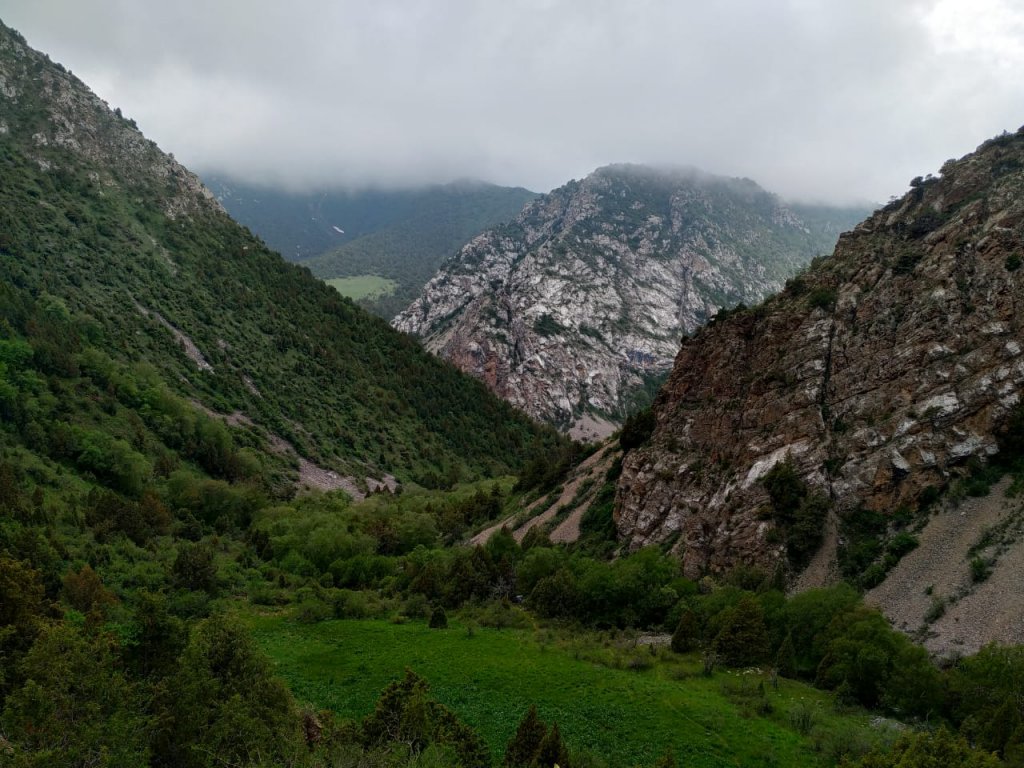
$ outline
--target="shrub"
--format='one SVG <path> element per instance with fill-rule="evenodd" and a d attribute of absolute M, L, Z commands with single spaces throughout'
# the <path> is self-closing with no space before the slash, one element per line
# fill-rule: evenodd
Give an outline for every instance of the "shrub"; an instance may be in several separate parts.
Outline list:
<path fill-rule="evenodd" d="M 991 574 L 992 569 L 990 560 L 976 555 L 970 562 L 970 568 L 971 578 L 973 583 L 981 583 L 987 580 Z"/>
<path fill-rule="evenodd" d="M 682 612 L 671 639 L 671 649 L 677 653 L 685 653 L 693 650 L 698 646 L 700 639 L 700 629 L 699 620 L 696 613 L 691 608 L 685 608 Z"/>
<path fill-rule="evenodd" d="M 434 629 L 448 629 L 448 623 L 447 616 L 443 607 L 437 605 L 434 609 L 430 617 L 429 624 L 429 628 Z"/>
<path fill-rule="evenodd" d="M 645 409 L 628 416 L 622 428 L 619 441 L 624 453 L 648 443 L 653 433 L 656 425 L 655 415 L 651 409 Z"/>
<path fill-rule="evenodd" d="M 835 304 L 837 297 L 836 290 L 824 287 L 812 289 L 807 296 L 808 305 L 813 309 L 817 309 L 830 310 Z"/>

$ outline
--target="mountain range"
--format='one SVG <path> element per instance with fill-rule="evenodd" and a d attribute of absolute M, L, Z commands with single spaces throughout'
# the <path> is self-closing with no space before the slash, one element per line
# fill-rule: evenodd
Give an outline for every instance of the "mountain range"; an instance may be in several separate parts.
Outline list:
<path fill-rule="evenodd" d="M 372 292 L 351 291 L 343 280 L 340 289 L 370 311 L 388 320 L 412 301 L 444 260 L 482 230 L 511 219 L 535 194 L 526 190 L 468 180 L 404 190 L 370 189 L 300 193 L 244 183 L 209 173 L 204 181 L 231 216 L 261 237 L 270 247 L 324 279 L 376 277 Z"/>
<path fill-rule="evenodd" d="M 421 350 L 414 342 L 358 308 L 300 267 L 291 265 L 231 219 L 200 180 L 142 136 L 133 123 L 110 110 L 76 78 L 8 32 L 0 53 L 6 107 L 0 120 L 0 152 L 5 182 L 0 193 L 0 261 L 8 335 L 48 340 L 58 371 L 71 375 L 82 369 L 74 355 L 94 347 L 120 364 L 149 366 L 163 387 L 256 433 L 247 439 L 271 455 L 282 440 L 291 462 L 308 461 L 365 489 L 367 478 L 410 478 L 438 472 L 469 476 L 521 464 L 537 438 L 554 445 L 543 430 L 492 396 L 482 386 Z M 89 416 L 72 411 L 62 418 L 74 423 Z M 28 319 L 46 311 L 53 325 Z"/>
<path fill-rule="evenodd" d="M 681 339 L 721 311 L 742 303 L 755 303 L 773 292 L 815 256 L 829 252 L 841 230 L 853 225 L 865 212 L 854 209 L 807 208 L 808 218 L 750 180 L 718 177 L 692 169 L 660 169 L 631 165 L 603 167 L 581 181 L 573 181 L 527 205 L 513 221 L 477 236 L 444 264 L 419 298 L 393 320 L 395 328 L 420 336 L 427 348 L 486 382 L 494 391 L 528 413 L 582 437 L 606 436 L 633 409 L 648 402 L 651 393 L 668 371 Z"/>
<path fill-rule="evenodd" d="M 458 251 L 403 318 L 431 320 L 426 338 L 484 361 L 483 382 L 462 372 L 276 253 L 227 214 L 212 192 L 67 71 L 0 23 L 0 766 L 18 767 L 419 766 L 752 765 L 995 768 L 1024 760 L 1024 599 L 1019 576 L 1024 565 L 1024 365 L 1021 317 L 1024 228 L 1024 130 L 1000 136 L 925 178 L 841 237 L 832 255 L 805 261 L 847 224 L 827 209 L 790 206 L 750 182 L 687 171 L 611 166 L 530 202 L 510 223 L 486 230 Z M 625 394 L 641 380 L 654 402 L 627 415 L 617 437 L 598 445 L 576 443 L 505 402 L 528 372 L 541 414 L 565 427 L 577 418 L 619 419 L 643 397 Z M 541 369 L 571 360 L 575 344 L 617 361 L 618 381 L 569 370 L 552 401 Z"/>

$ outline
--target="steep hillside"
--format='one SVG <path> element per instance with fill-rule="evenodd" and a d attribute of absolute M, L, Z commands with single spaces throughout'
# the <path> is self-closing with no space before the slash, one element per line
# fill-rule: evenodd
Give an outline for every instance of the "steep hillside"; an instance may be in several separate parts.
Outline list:
<path fill-rule="evenodd" d="M 170 389 L 243 427 L 251 420 L 266 432 L 265 439 L 320 464 L 323 472 L 382 478 L 389 472 L 403 479 L 466 476 L 517 467 L 538 440 L 551 444 L 555 438 L 489 395 L 484 387 L 420 350 L 418 345 L 356 307 L 302 269 L 288 264 L 230 219 L 197 178 L 156 147 L 63 68 L 27 47 L 19 35 L 0 27 L 0 272 L 7 294 L 0 333 L 22 337 L 52 357 L 53 375 L 75 375 L 80 367 L 74 356 L 86 345 L 125 363 L 148 363 Z M 53 322 L 49 328 L 31 320 L 40 308 Z"/>
<path fill-rule="evenodd" d="M 212 176 L 207 181 L 230 215 L 245 225 L 289 259 L 309 267 L 314 274 L 324 279 L 374 275 L 392 280 L 397 284 L 390 294 L 358 301 L 373 313 L 389 318 L 410 304 L 444 260 L 481 231 L 513 218 L 536 194 L 521 188 L 508 188 L 472 180 L 408 190 L 360 190 L 293 194 L 270 188 L 256 187 Z"/>
<path fill-rule="evenodd" d="M 740 564 L 789 564 L 803 587 L 843 575 L 872 587 L 917 541 L 912 532 L 913 521 L 942 495 L 964 495 L 965 485 L 953 481 L 971 475 L 968 492 L 984 494 L 985 468 L 996 457 L 1008 465 L 1020 451 L 1020 389 L 1024 379 L 1022 324 L 1024 240 L 1024 132 L 987 141 L 974 153 L 944 164 L 939 178 L 913 179 L 911 190 L 841 237 L 834 253 L 788 283 L 784 292 L 755 308 L 732 312 L 683 342 L 670 377 L 655 401 L 653 433 L 645 444 L 627 454 L 618 488 L 616 519 L 620 535 L 634 547 L 673 540 L 689 574 L 725 570 Z M 902 589 L 925 590 L 929 584 L 909 584 Z"/>
<path fill-rule="evenodd" d="M 427 285 L 420 297 L 394 320 L 395 327 L 422 337 L 428 348 L 485 381 L 495 392 L 533 415 L 582 434 L 605 434 L 669 369 L 681 335 L 692 332 L 721 308 L 757 301 L 773 291 L 816 254 L 830 249 L 836 236 L 823 225 L 813 232 L 784 203 L 749 180 L 719 178 L 691 170 L 662 171 L 638 166 L 608 166 L 537 199 L 510 224 L 482 234 L 462 249 Z"/>

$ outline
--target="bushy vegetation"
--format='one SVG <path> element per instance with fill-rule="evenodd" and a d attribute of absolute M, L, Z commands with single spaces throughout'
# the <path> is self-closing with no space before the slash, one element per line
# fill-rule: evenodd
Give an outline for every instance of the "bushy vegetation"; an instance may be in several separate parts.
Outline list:
<path fill-rule="evenodd" d="M 771 505 L 771 517 L 784 536 L 789 563 L 797 570 L 805 567 L 820 546 L 830 505 L 829 499 L 821 491 L 810 489 L 797 472 L 791 461 L 777 463 L 763 478 L 762 482 L 769 496 Z"/>

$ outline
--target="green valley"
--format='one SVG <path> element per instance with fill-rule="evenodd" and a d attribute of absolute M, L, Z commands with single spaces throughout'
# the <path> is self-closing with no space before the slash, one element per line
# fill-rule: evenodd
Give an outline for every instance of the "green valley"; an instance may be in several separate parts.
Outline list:
<path fill-rule="evenodd" d="M 870 714 L 854 709 L 836 712 L 833 697 L 806 685 L 782 679 L 774 689 L 767 671 L 736 670 L 705 678 L 698 654 L 682 656 L 641 643 L 637 632 L 583 633 L 541 629 L 496 629 L 480 626 L 472 619 L 451 623 L 447 630 L 431 630 L 424 621 L 334 620 L 311 625 L 288 620 L 279 615 L 248 614 L 244 620 L 297 696 L 346 717 L 361 718 L 370 713 L 380 691 L 407 667 L 429 680 L 433 696 L 456 712 L 485 738 L 496 761 L 500 759 L 520 717 L 533 704 L 546 722 L 557 722 L 571 748 L 612 765 L 651 765 L 668 750 L 682 766 L 765 765 L 806 766 L 830 765 L 840 755 L 894 738 L 893 724 L 870 724 Z"/>
<path fill-rule="evenodd" d="M 860 510 L 864 531 L 836 523 L 831 540 L 855 586 L 835 578 L 794 591 L 798 567 L 824 550 L 826 504 L 788 459 L 749 473 L 718 495 L 763 494 L 749 539 L 777 554 L 776 560 L 736 559 L 720 569 L 690 555 L 718 536 L 738 538 L 730 517 L 647 541 L 623 534 L 623 497 L 681 478 L 709 486 L 740 466 L 733 453 L 708 451 L 690 464 L 678 463 L 696 415 L 718 408 L 725 385 L 699 403 L 674 407 L 654 376 L 642 381 L 655 402 L 603 445 L 583 445 L 543 426 L 338 292 L 344 289 L 365 303 L 398 301 L 430 265 L 412 267 L 417 227 L 379 220 L 351 242 L 349 278 L 330 286 L 317 277 L 328 267 L 293 265 L 229 217 L 203 183 L 64 69 L 0 23 L 0 695 L 0 767 L 7 768 L 704 768 L 718 767 L 983 768 L 1024 765 L 1024 646 L 993 644 L 940 664 L 867 601 L 861 590 L 875 564 L 892 572 L 917 544 L 905 509 Z M 997 475 L 1024 467 L 1024 417 L 1007 363 L 998 395 L 1013 407 L 998 424 L 998 462 L 965 457 L 984 443 L 965 438 L 948 487 L 929 489 L 929 504 L 988 493 Z M 821 262 L 788 283 L 786 300 L 812 313 L 837 312 L 847 297 L 820 290 Z M 1006 572 L 1013 518 L 971 549 L 975 582 Z M 435 242 L 471 236 L 465 209 L 488 216 L 510 201 L 475 190 L 464 207 L 439 201 L 452 215 Z M 814 364 L 724 377 L 747 393 L 770 392 L 822 371 Z M 665 496 L 634 520 L 652 532 L 670 514 L 696 516 L 684 496 Z M 1000 137 L 992 152 L 999 180 L 1021 172 L 1019 137 Z M 756 320 L 760 308 L 727 311 L 687 344 Z M 986 242 L 1018 247 L 1021 216 L 1006 208 Z M 892 452 L 872 475 L 874 487 L 902 482 L 911 464 Z M 910 228 L 895 219 L 900 237 L 922 239 L 943 222 L 932 202 Z M 1021 353 L 1006 326 L 985 324 L 1002 360 Z M 920 405 L 921 420 L 941 424 L 952 405 L 948 396 Z M 650 224 L 653 218 L 615 193 L 615 216 Z M 907 246 L 890 254 L 903 280 L 916 268 L 916 252 Z M 392 272 L 367 267 L 384 242 L 396 260 Z M 767 428 L 745 443 L 782 456 Z M 1000 287 L 1021 262 L 999 254 Z M 542 312 L 541 336 L 555 336 L 560 322 Z M 920 203 L 939 184 L 934 179 L 907 197 Z M 966 293 L 976 275 L 957 273 L 951 283 Z M 815 424 L 829 417 L 823 401 L 813 400 Z M 823 208 L 810 211 L 824 230 L 832 215 Z M 648 468 L 636 463 L 656 447 L 661 454 Z M 727 351 L 751 341 L 742 327 Z M 843 456 L 829 456 L 826 471 L 841 470 Z M 731 435 L 743 419 L 715 422 Z M 665 427 L 675 418 L 689 421 L 670 436 Z M 937 366 L 949 351 L 930 349 Z"/>
<path fill-rule="evenodd" d="M 324 281 L 342 295 L 355 301 L 366 299 L 381 298 L 393 294 L 397 286 L 396 281 L 371 274 L 342 277 L 328 279 Z"/>

